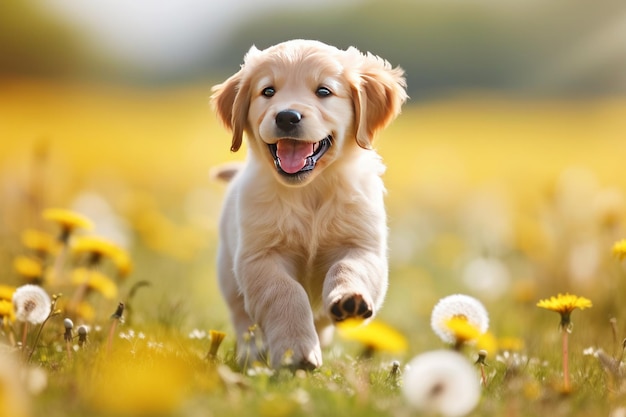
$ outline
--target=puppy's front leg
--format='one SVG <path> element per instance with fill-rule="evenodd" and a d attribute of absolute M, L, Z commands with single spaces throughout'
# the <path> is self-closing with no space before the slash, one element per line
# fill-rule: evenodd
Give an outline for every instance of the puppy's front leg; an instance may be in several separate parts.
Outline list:
<path fill-rule="evenodd" d="M 290 365 L 301 368 L 310 369 L 321 366 L 322 360 L 321 350 L 308 297 L 304 289 L 288 272 L 286 261 L 276 254 L 265 254 L 261 256 L 256 254 L 251 256 L 242 256 L 239 262 L 237 272 L 244 297 L 246 310 L 254 322 L 261 327 L 270 357 L 270 366 L 277 367 L 284 365 L 286 359 L 290 359 Z"/>
<path fill-rule="evenodd" d="M 374 316 L 382 305 L 388 284 L 388 269 L 386 257 L 363 249 L 352 249 L 340 260 L 335 263 L 329 270 L 325 279 L 323 292 L 324 296 L 324 306 L 330 317 L 335 322 L 339 322 L 349 318 L 367 319 Z"/>

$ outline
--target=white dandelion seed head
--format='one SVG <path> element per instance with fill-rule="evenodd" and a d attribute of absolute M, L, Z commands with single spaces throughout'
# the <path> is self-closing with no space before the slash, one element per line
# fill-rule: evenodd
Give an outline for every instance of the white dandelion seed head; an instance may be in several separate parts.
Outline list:
<path fill-rule="evenodd" d="M 36 285 L 27 284 L 17 288 L 13 295 L 13 303 L 15 311 L 15 315 L 17 320 L 34 324 L 39 324 L 46 320 L 50 313 L 51 305 L 51 299 L 44 289 Z"/>
<path fill-rule="evenodd" d="M 481 394 L 480 382 L 476 371 L 470 362 L 463 356 L 456 352 L 448 350 L 438 350 L 424 353 L 417 356 L 409 362 L 404 374 L 404 381 L 402 389 L 405 398 L 409 404 L 417 410 L 449 417 L 457 417 L 465 415 L 472 411 L 479 402 Z"/>
<path fill-rule="evenodd" d="M 433 309 L 431 315 L 431 326 L 434 332 L 446 343 L 455 343 L 456 339 L 453 332 L 446 327 L 446 322 L 454 317 L 463 317 L 482 334 L 488 330 L 489 322 L 489 317 L 487 311 L 481 302 L 475 298 L 467 295 L 459 294 L 455 294 L 440 299 Z"/>

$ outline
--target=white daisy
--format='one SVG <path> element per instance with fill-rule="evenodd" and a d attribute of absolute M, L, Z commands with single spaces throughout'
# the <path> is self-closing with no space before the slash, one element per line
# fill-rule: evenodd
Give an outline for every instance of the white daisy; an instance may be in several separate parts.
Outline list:
<path fill-rule="evenodd" d="M 441 415 L 447 417 L 456 417 L 466 415 L 474 409 L 480 400 L 481 393 L 480 382 L 476 371 L 470 362 L 463 356 L 456 352 L 448 350 L 438 350 L 420 354 L 410 361 L 404 374 L 403 393 L 408 403 L 419 411 Z"/>
<path fill-rule="evenodd" d="M 478 329 L 481 334 L 485 333 L 488 329 L 489 323 L 488 313 L 482 303 L 476 299 L 470 296 L 459 294 L 455 294 L 440 299 L 433 309 L 431 315 L 431 326 L 434 332 L 446 343 L 456 343 L 456 339 L 454 333 L 447 327 L 446 323 L 453 318 L 464 318 L 469 324 Z"/>
<path fill-rule="evenodd" d="M 15 315 L 17 320 L 34 324 L 39 324 L 46 320 L 50 313 L 51 305 L 51 299 L 44 289 L 36 285 L 27 284 L 17 288 L 12 297 L 15 311 Z"/>

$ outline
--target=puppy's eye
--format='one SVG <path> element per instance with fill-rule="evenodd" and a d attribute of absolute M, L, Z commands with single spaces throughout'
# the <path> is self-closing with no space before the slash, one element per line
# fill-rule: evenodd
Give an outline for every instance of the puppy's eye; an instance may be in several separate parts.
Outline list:
<path fill-rule="evenodd" d="M 329 96 L 333 94 L 332 93 L 327 87 L 318 87 L 316 91 L 316 95 L 321 98 L 324 98 Z"/>
<path fill-rule="evenodd" d="M 263 89 L 261 94 L 266 97 L 269 98 L 274 96 L 275 94 L 275 89 L 272 87 L 267 87 Z"/>

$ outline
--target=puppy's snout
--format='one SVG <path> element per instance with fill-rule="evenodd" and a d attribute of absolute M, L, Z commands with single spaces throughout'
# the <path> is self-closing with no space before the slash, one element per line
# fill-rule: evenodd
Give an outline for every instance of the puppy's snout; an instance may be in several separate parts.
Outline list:
<path fill-rule="evenodd" d="M 276 124 L 279 128 L 286 132 L 294 130 L 302 118 L 302 114 L 294 110 L 283 110 L 278 113 L 275 118 Z"/>

